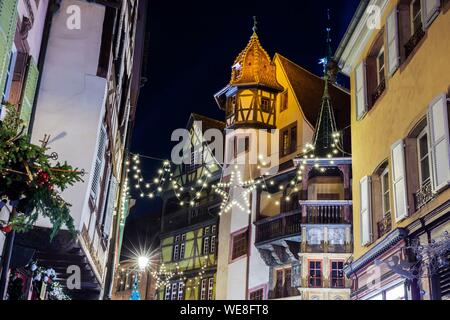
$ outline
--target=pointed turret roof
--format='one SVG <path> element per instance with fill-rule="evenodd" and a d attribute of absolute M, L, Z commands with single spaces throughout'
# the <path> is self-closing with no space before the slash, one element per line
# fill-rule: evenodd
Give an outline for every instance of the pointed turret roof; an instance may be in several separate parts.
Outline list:
<path fill-rule="evenodd" d="M 323 157 L 329 157 L 327 155 L 338 156 L 332 152 L 336 149 L 336 145 L 340 146 L 340 142 L 336 143 L 334 135 L 337 131 L 336 121 L 335 118 L 331 98 L 329 94 L 329 75 L 325 75 L 324 79 L 325 85 L 324 92 L 322 98 L 322 102 L 320 111 L 316 126 L 313 144 L 315 148 L 315 152 L 316 156 Z"/>
<path fill-rule="evenodd" d="M 283 87 L 278 82 L 276 76 L 276 67 L 272 62 L 269 55 L 260 43 L 256 28 L 256 23 L 254 24 L 252 35 L 249 42 L 245 48 L 236 58 L 232 68 L 232 74 L 230 84 L 234 86 L 247 85 L 260 85 L 277 90 L 282 91 Z"/>

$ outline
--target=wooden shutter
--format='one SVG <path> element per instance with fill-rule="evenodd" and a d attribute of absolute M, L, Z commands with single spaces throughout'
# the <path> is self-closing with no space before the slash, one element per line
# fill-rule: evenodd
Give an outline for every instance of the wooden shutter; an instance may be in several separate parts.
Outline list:
<path fill-rule="evenodd" d="M 421 0 L 422 10 L 422 18 L 423 26 L 424 28 L 428 28 L 437 16 L 439 14 L 440 8 L 441 3 L 439 2 L 442 0 Z"/>
<path fill-rule="evenodd" d="M 17 0 L 0 0 L 0 100 L 1 100 L 5 86 L 6 76 L 7 70 L 9 63 L 12 45 L 16 29 L 17 14 L 16 10 L 17 4 Z"/>
<path fill-rule="evenodd" d="M 103 231 L 108 238 L 111 232 L 111 227 L 114 214 L 114 205 L 116 200 L 117 190 L 118 192 L 117 183 L 115 178 L 114 175 L 111 179 L 110 183 L 110 187 L 108 197 L 108 202 L 105 214 L 105 218 L 104 222 Z"/>
<path fill-rule="evenodd" d="M 24 123 L 27 129 L 29 125 L 31 117 L 32 110 L 37 88 L 39 73 L 37 66 L 32 58 L 30 58 L 25 83 L 23 96 L 20 111 L 20 118 Z"/>
<path fill-rule="evenodd" d="M 365 246 L 371 243 L 373 238 L 372 225 L 371 190 L 371 181 L 370 177 L 366 176 L 361 179 L 360 184 L 360 226 L 361 246 Z"/>
<path fill-rule="evenodd" d="M 397 222 L 404 219 L 408 216 L 407 186 L 406 185 L 406 173 L 405 158 L 404 141 L 402 140 L 394 144 L 391 148 L 392 170 L 391 178 L 393 187 L 394 203 L 395 217 Z"/>
<path fill-rule="evenodd" d="M 367 86 L 366 81 L 365 60 L 356 67 L 355 76 L 356 101 L 356 109 L 357 121 L 363 118 L 367 111 Z"/>
<path fill-rule="evenodd" d="M 433 100 L 429 107 L 428 116 L 429 133 L 432 161 L 433 191 L 437 192 L 448 185 L 450 181 L 450 174 L 449 137 L 448 114 L 447 96 L 444 94 Z"/>
<path fill-rule="evenodd" d="M 399 55 L 398 17 L 397 6 L 389 15 L 387 19 L 386 26 L 387 34 L 388 56 L 388 73 L 391 77 L 397 69 L 399 65 L 400 56 Z"/>

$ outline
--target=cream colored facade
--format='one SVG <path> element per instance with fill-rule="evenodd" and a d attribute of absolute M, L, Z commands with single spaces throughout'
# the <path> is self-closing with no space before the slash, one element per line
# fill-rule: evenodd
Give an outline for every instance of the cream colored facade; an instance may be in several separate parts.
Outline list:
<path fill-rule="evenodd" d="M 431 299 L 436 297 L 438 289 L 430 289 L 431 279 L 423 279 L 417 288 L 409 288 L 408 281 L 390 269 L 381 268 L 379 285 L 374 287 L 368 286 L 369 281 L 373 280 L 376 259 L 390 259 L 391 254 L 381 253 L 388 251 L 405 259 L 408 240 L 417 239 L 426 244 L 431 239 L 437 239 L 445 230 L 450 231 L 447 205 L 450 200 L 450 191 L 447 187 L 450 176 L 449 166 L 448 99 L 450 80 L 450 63 L 448 59 L 450 52 L 450 17 L 448 1 L 423 0 L 414 7 L 414 1 L 376 0 L 363 1 L 337 53 L 338 62 L 343 72 L 351 78 L 352 107 L 351 118 L 352 129 L 354 246 L 353 262 L 348 267 L 347 272 L 353 279 L 353 299 L 387 298 L 386 290 L 395 283 L 407 284 L 404 299 Z M 378 8 L 381 17 L 379 28 L 370 28 L 375 14 L 370 8 Z M 388 174 L 388 182 L 382 186 L 380 182 L 383 172 Z M 384 63 L 385 68 L 380 82 L 380 65 Z M 417 142 L 425 136 L 423 146 Z M 426 180 L 428 169 L 430 178 Z M 420 289 L 425 293 L 420 296 Z"/>

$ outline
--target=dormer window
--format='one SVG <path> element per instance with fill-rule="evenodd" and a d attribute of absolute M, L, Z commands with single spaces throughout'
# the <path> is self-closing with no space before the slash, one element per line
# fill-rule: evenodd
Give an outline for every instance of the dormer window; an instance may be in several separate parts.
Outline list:
<path fill-rule="evenodd" d="M 241 64 L 239 62 L 235 64 L 232 68 L 234 76 L 234 80 L 236 80 L 241 76 L 242 68 Z"/>

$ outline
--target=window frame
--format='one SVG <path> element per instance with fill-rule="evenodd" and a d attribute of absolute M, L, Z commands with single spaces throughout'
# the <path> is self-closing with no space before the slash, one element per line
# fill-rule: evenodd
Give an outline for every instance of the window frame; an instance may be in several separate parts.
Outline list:
<path fill-rule="evenodd" d="M 392 210 L 391 209 L 390 200 L 391 202 L 391 194 L 390 177 L 389 166 L 387 165 L 386 167 L 380 175 L 382 204 L 382 207 L 383 217 L 386 217 L 391 214 Z M 387 194 L 388 199 L 388 203 L 386 204 L 386 200 L 385 198 Z M 386 205 L 387 205 L 388 211 L 386 211 Z M 387 181 L 385 181 L 385 177 L 387 177 Z"/>
<path fill-rule="evenodd" d="M 417 137 L 417 151 L 418 169 L 419 183 L 420 187 L 422 187 L 428 183 L 432 183 L 432 179 L 433 179 L 432 175 L 431 152 L 429 137 L 429 135 L 428 124 L 419 134 Z M 423 180 L 422 163 L 426 158 L 428 163 L 429 177 L 425 181 Z M 426 155 L 423 157 L 421 157 L 421 150 L 422 152 L 420 141 L 425 137 L 426 137 L 426 141 L 427 151 Z"/>
<path fill-rule="evenodd" d="M 423 24 L 422 19 L 422 7 L 421 0 L 412 0 L 410 4 L 409 3 L 410 8 L 409 6 L 410 30 L 410 35 L 411 37 L 414 36 L 418 29 L 416 27 L 414 23 L 418 17 L 419 21 L 419 27 Z M 415 5 L 418 1 L 419 5 L 419 9 L 418 13 L 414 16 L 414 3 Z"/>
<path fill-rule="evenodd" d="M 232 263 L 247 256 L 249 252 L 249 235 L 248 228 L 245 228 L 245 229 L 238 231 L 231 235 L 230 242 L 231 240 L 230 251 L 230 263 Z M 241 251 L 236 251 L 236 242 L 238 241 L 242 241 L 242 243 L 245 236 L 245 243 L 239 246 L 242 246 Z M 242 239 L 237 238 L 242 236 Z"/>
<path fill-rule="evenodd" d="M 311 288 L 323 288 L 323 261 L 318 259 L 310 259 L 312 260 L 308 260 L 308 287 Z M 311 274 L 312 270 L 316 271 L 319 270 L 320 272 L 320 277 L 314 276 L 314 278 Z M 315 264 L 313 269 L 311 267 L 311 263 L 319 263 L 320 268 L 317 268 L 317 264 L 316 266 Z M 318 287 L 317 283 L 318 279 L 320 281 L 320 285 Z M 312 280 L 314 280 L 314 285 L 312 284 Z"/>
<path fill-rule="evenodd" d="M 288 110 L 289 106 L 288 107 L 289 98 L 289 94 L 288 90 L 287 90 L 282 93 L 281 92 L 280 99 L 280 113 L 284 112 L 284 111 Z"/>
<path fill-rule="evenodd" d="M 10 55 L 9 59 L 8 66 L 6 69 L 6 72 L 5 85 L 3 89 L 3 93 L 1 99 L 2 104 L 8 102 L 8 101 L 10 97 L 11 89 L 14 76 L 14 73 L 17 60 L 18 52 L 17 48 L 13 42 L 11 49 L 10 50 Z"/>
<path fill-rule="evenodd" d="M 385 49 L 384 44 L 378 52 L 376 58 L 377 80 L 377 86 L 380 86 L 383 81 L 386 81 L 386 60 Z M 383 56 L 382 62 L 384 63 L 381 66 L 380 61 L 381 56 Z M 382 71 L 383 78 L 382 80 L 380 76 Z"/>
<path fill-rule="evenodd" d="M 344 260 L 330 260 L 330 287 L 332 288 L 336 288 L 340 289 L 341 288 L 345 288 L 345 277 L 343 269 L 345 262 Z M 342 263 L 342 268 L 340 269 L 333 268 L 333 264 L 337 263 L 336 264 Z M 333 277 L 333 271 L 337 271 L 336 272 L 338 275 L 340 271 L 342 275 L 338 277 L 337 278 Z M 333 286 L 333 281 L 336 281 L 340 281 L 341 285 L 335 286 Z"/>

